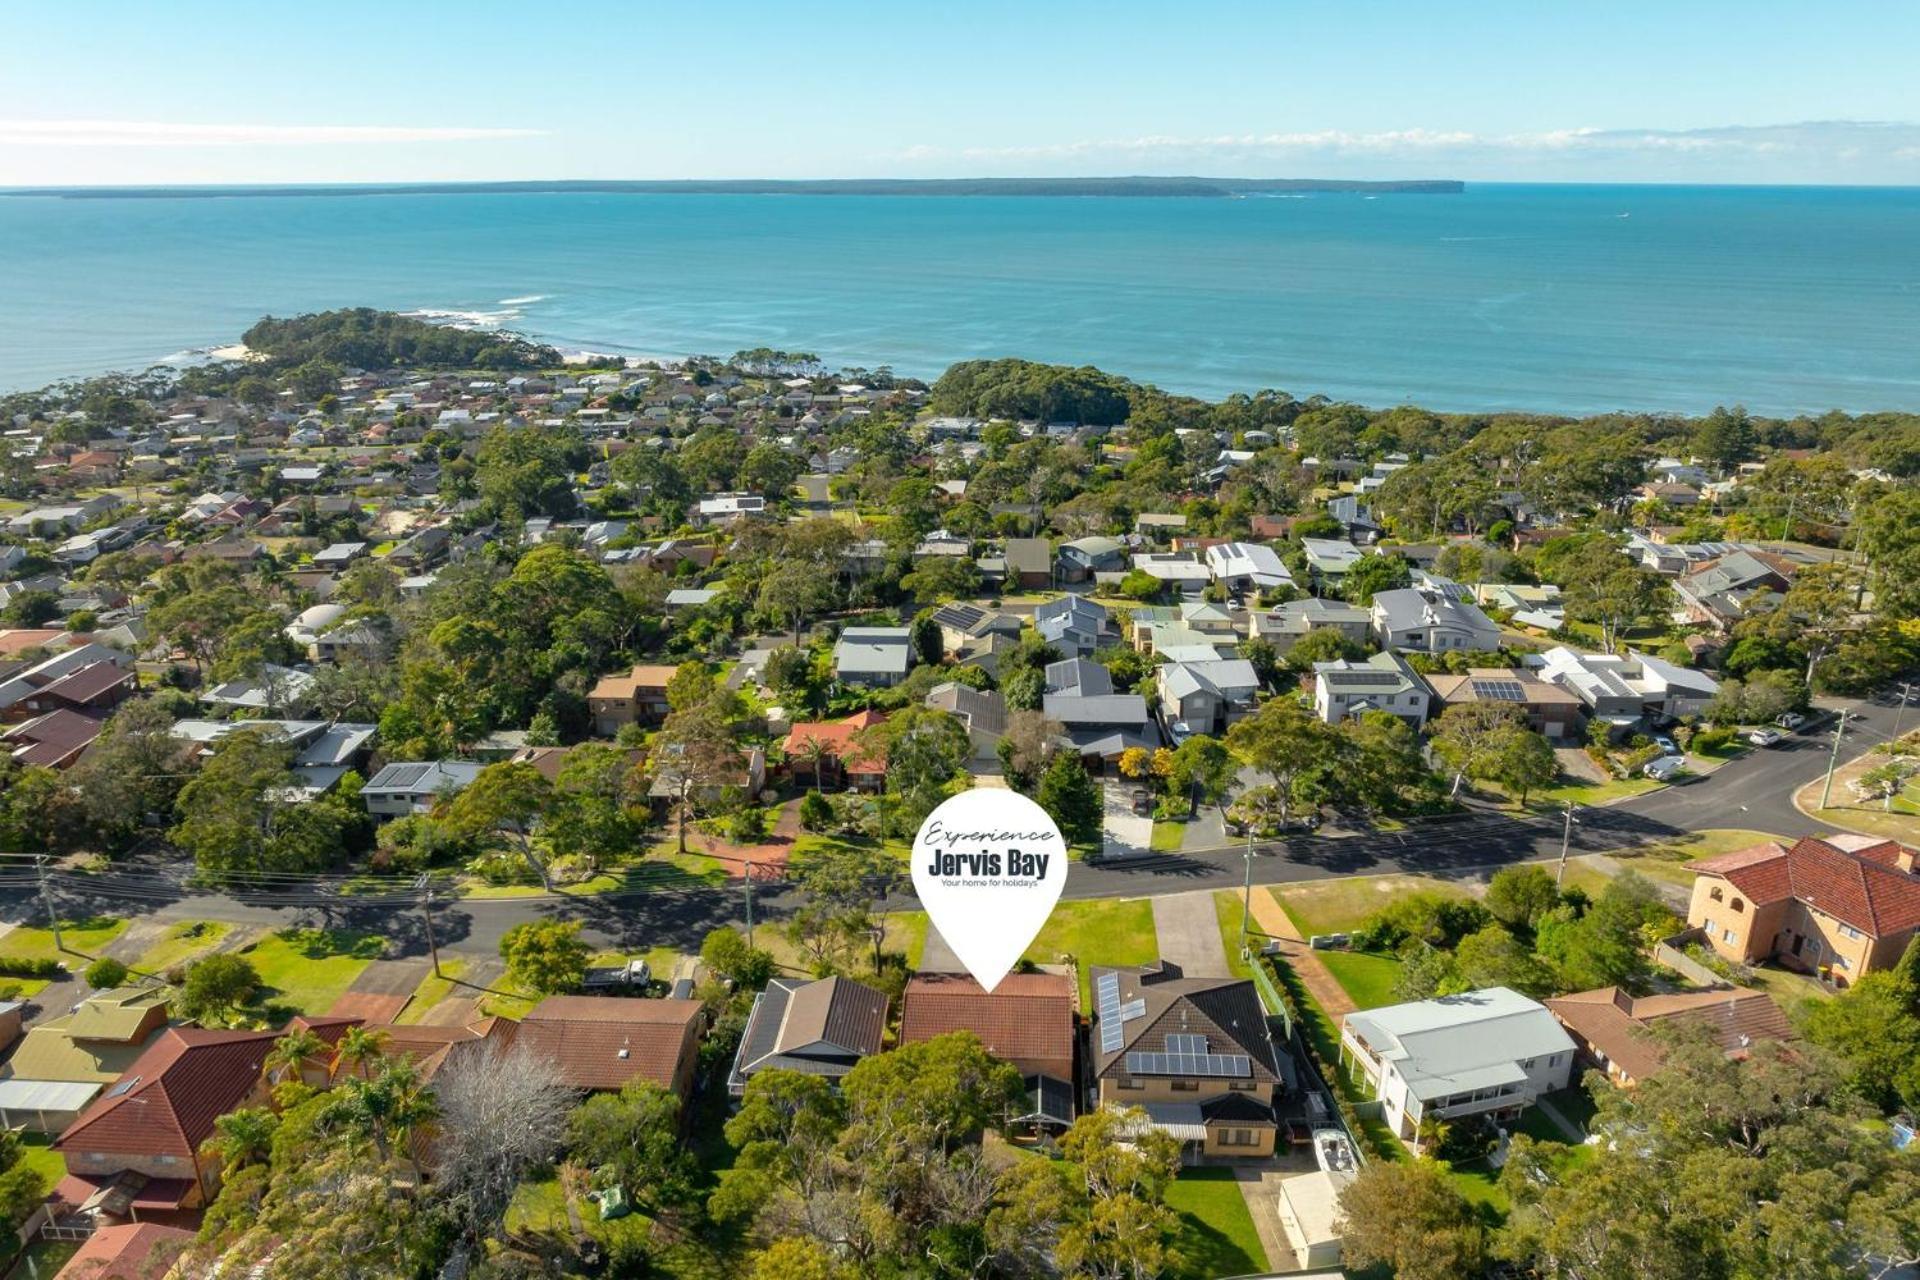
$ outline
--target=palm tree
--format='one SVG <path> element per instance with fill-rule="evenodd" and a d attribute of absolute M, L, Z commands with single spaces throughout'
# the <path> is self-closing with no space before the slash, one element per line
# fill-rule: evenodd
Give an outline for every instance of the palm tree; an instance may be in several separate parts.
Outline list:
<path fill-rule="evenodd" d="M 352 1080 L 334 1092 L 322 1114 L 322 1124 L 362 1134 L 372 1142 L 384 1167 L 392 1161 L 395 1141 L 399 1142 L 418 1181 L 422 1172 L 412 1150 L 414 1138 L 439 1115 L 437 1100 L 421 1078 L 417 1065 L 409 1058 L 386 1061 L 378 1074 L 368 1079 Z"/>
<path fill-rule="evenodd" d="M 276 1040 L 264 1063 L 270 1083 L 278 1083 L 287 1078 L 299 1078 L 303 1072 L 304 1064 L 327 1053 L 329 1049 L 328 1043 L 309 1027 L 299 1027 L 290 1030 Z"/>
<path fill-rule="evenodd" d="M 279 1117 L 266 1107 L 251 1107 L 237 1110 L 217 1117 L 214 1121 L 215 1132 L 202 1145 L 202 1152 L 215 1156 L 220 1162 L 223 1177 L 231 1175 L 237 1169 L 265 1161 L 270 1153 L 272 1140 L 279 1125 Z"/>
<path fill-rule="evenodd" d="M 824 790 L 822 782 L 823 759 L 833 752 L 827 740 L 814 735 L 807 735 L 795 749 L 796 758 L 806 761 L 811 772 L 814 790 Z"/>
<path fill-rule="evenodd" d="M 362 1080 L 369 1078 L 369 1064 L 383 1056 L 390 1038 L 386 1031 L 355 1026 L 347 1029 L 342 1035 L 336 1048 L 333 1070 L 336 1075 L 342 1066 L 351 1066 Z"/>

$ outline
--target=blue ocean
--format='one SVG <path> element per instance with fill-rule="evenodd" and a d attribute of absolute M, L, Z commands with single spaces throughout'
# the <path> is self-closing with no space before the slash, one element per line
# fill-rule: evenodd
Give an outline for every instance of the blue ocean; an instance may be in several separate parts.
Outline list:
<path fill-rule="evenodd" d="M 1183 392 L 1214 396 L 1269 387 L 1378 405 L 1412 402 L 1443 410 L 1697 411 L 1737 401 L 1766 414 L 1920 408 L 1920 189 L 1469 185 L 1464 195 L 1326 194 L 1233 198 L 442 194 L 109 199 L 0 198 L 0 388 L 17 389 L 114 368 L 135 369 L 232 342 L 258 316 L 363 304 L 518 330 L 567 348 L 672 356 L 764 346 L 815 352 L 834 365 L 879 366 L 930 377 L 958 358 L 1009 355 L 1095 365 Z"/>

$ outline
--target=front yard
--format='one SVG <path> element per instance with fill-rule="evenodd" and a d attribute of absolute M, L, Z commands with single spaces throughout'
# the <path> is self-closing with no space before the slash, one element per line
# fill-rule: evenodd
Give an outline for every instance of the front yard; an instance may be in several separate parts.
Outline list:
<path fill-rule="evenodd" d="M 1386 875 L 1342 878 L 1269 888 L 1270 893 L 1305 939 L 1320 934 L 1349 932 L 1359 927 L 1370 915 L 1396 898 L 1421 891 L 1461 897 L 1470 896 L 1466 888 L 1457 882 L 1422 876 Z"/>
<path fill-rule="evenodd" d="M 1268 1260 L 1238 1181 L 1230 1168 L 1185 1169 L 1167 1190 L 1167 1202 L 1181 1217 L 1180 1231 L 1175 1243 L 1182 1263 L 1178 1274 L 1200 1280 L 1216 1277 L 1260 1274 L 1268 1270 Z"/>
<path fill-rule="evenodd" d="M 254 966 L 263 986 L 255 1001 L 266 1010 L 313 1014 L 323 1014 L 371 962 L 384 954 L 386 942 L 378 936 L 349 930 L 282 929 L 244 948 L 238 953 Z"/>
<path fill-rule="evenodd" d="M 1150 901 L 1145 899 L 1059 902 L 1023 957 L 1036 964 L 1057 964 L 1063 955 L 1073 957 L 1079 964 L 1081 1009 L 1092 1010 L 1090 967 L 1097 965 L 1129 966 L 1153 964 L 1160 957 Z"/>

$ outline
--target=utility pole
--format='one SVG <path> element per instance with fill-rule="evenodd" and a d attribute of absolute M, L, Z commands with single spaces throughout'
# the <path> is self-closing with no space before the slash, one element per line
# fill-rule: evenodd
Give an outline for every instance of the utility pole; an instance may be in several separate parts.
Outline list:
<path fill-rule="evenodd" d="M 1837 766 L 1837 758 L 1849 713 L 1843 709 L 1840 713 L 1834 732 L 1829 764 L 1825 780 L 1820 808 L 1824 810 L 1828 807 L 1835 773 Z"/>
<path fill-rule="evenodd" d="M 1248 828 L 1247 844 L 1244 856 L 1245 866 L 1245 875 L 1243 893 L 1243 914 L 1241 935 L 1242 953 L 1243 959 L 1250 957 L 1250 923 L 1251 877 L 1254 853 L 1254 830 L 1251 823 Z"/>
<path fill-rule="evenodd" d="M 746 941 L 749 948 L 753 946 L 754 915 L 753 902 L 753 869 L 755 865 L 750 859 L 743 862 L 743 886 L 745 897 L 746 921 Z"/>
<path fill-rule="evenodd" d="M 1563 826 L 1563 837 L 1556 879 L 1556 888 L 1563 886 L 1569 853 L 1571 828 L 1575 823 L 1576 806 L 1569 802 L 1565 808 Z"/>
<path fill-rule="evenodd" d="M 48 856 L 43 854 L 36 856 L 35 863 L 38 878 L 40 895 L 48 916 L 49 924 L 56 952 L 65 951 L 60 931 L 59 921 L 54 906 L 47 877 Z"/>
<path fill-rule="evenodd" d="M 427 873 L 423 872 L 415 883 L 421 894 L 420 908 L 431 956 L 433 973 L 436 978 L 442 975 L 437 946 L 437 940 L 433 925 L 432 912 L 433 893 L 428 883 Z"/>
<path fill-rule="evenodd" d="M 1895 722 L 1889 742 L 1897 742 L 1900 736 L 1904 715 L 1913 686 L 1911 681 L 1902 682 L 1902 695 L 1898 708 Z"/>

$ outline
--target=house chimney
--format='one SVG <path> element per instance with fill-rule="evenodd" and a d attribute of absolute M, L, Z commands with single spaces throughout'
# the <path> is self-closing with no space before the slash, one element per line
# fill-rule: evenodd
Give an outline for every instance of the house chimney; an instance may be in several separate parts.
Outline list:
<path fill-rule="evenodd" d="M 1911 874 L 1915 872 L 1916 849 L 1902 845 L 1896 857 L 1896 864 L 1901 871 Z"/>

